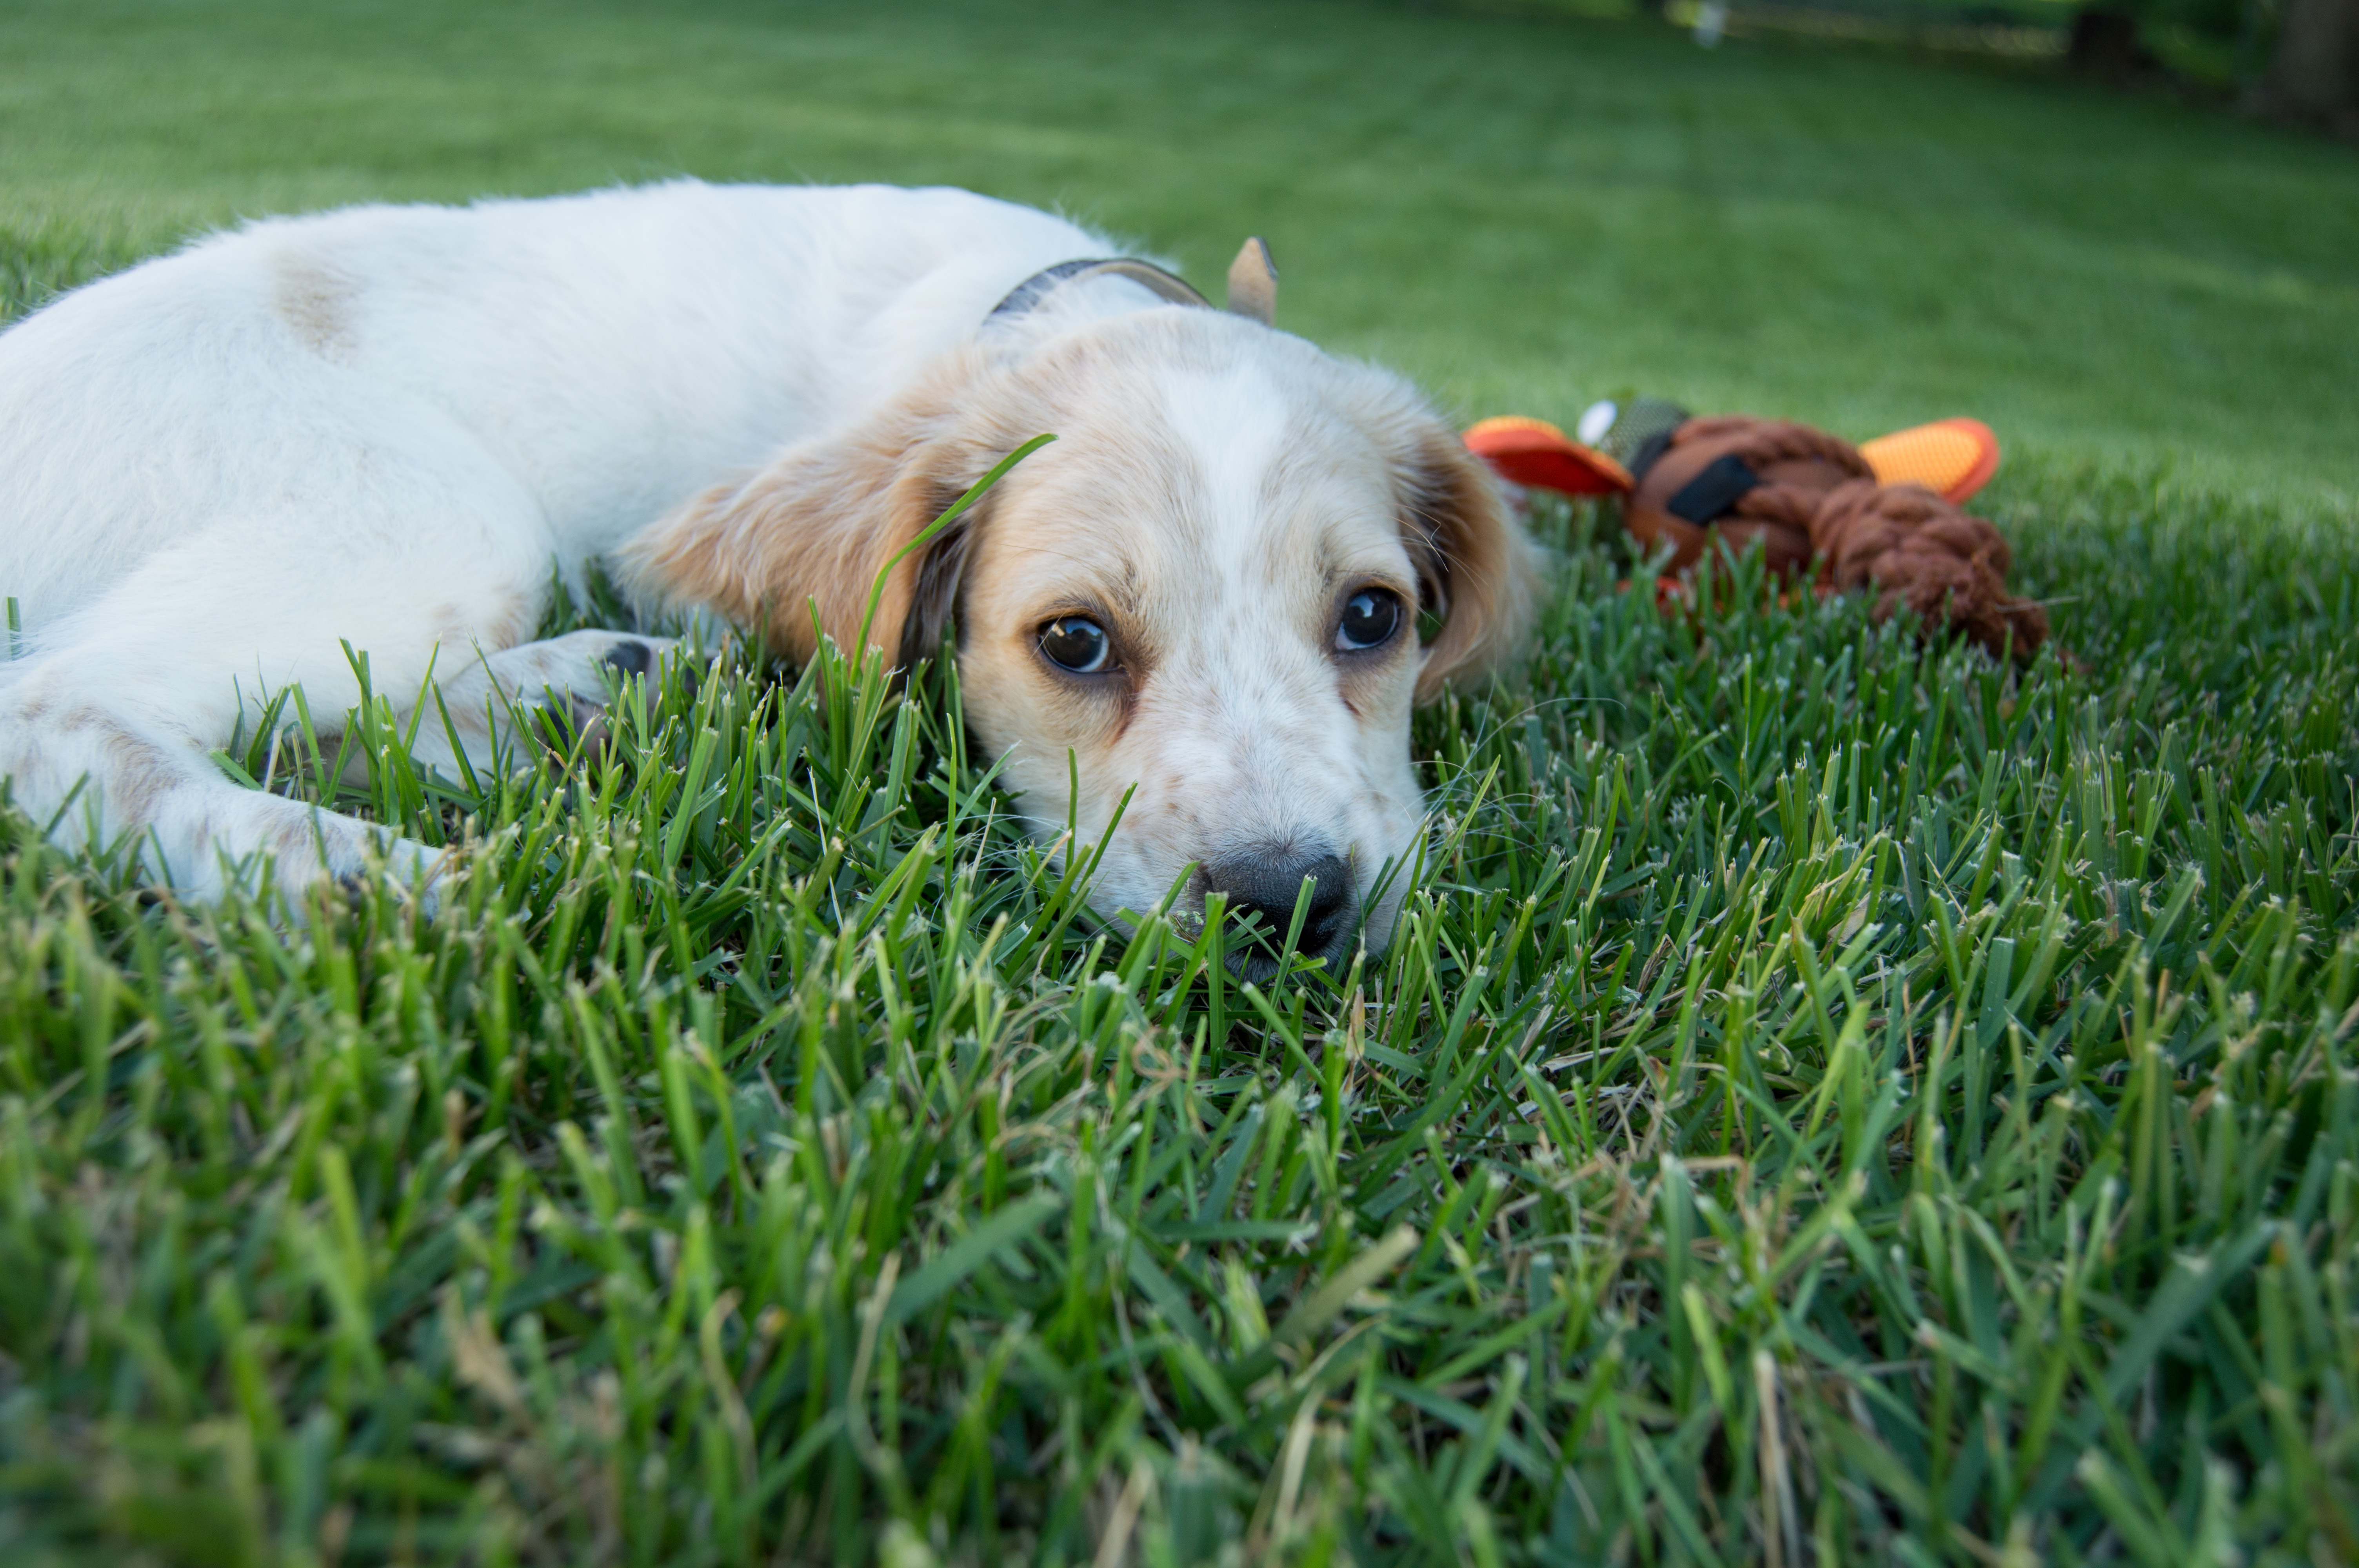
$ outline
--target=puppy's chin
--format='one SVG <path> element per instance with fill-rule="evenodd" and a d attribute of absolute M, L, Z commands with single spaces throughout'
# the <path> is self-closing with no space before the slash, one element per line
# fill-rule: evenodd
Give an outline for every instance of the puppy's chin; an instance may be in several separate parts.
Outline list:
<path fill-rule="evenodd" d="M 1288 968 L 1288 961 L 1281 954 L 1278 941 L 1258 932 L 1250 934 L 1235 929 L 1226 952 L 1226 968 L 1234 980 L 1266 987 Z M 1347 932 L 1322 949 L 1299 949 L 1299 957 L 1323 962 L 1325 972 L 1331 982 L 1340 987 L 1349 973 L 1358 946 L 1355 934 Z"/>
<path fill-rule="evenodd" d="M 1409 887 L 1409 877 L 1415 856 L 1414 844 L 1398 852 L 1398 868 L 1380 891 L 1364 890 L 1358 943 L 1373 958 L 1387 952 L 1397 925 L 1400 910 Z"/>
<path fill-rule="evenodd" d="M 1273 949 L 1256 944 L 1229 953 L 1226 961 L 1227 970 L 1234 981 L 1266 987 L 1276 979 L 1281 969 L 1281 961 Z"/>
<path fill-rule="evenodd" d="M 1266 986 L 1305 959 L 1322 967 L 1329 983 L 1341 988 L 1359 961 L 1373 965 L 1387 950 L 1398 922 L 1417 842 L 1413 833 L 1406 845 L 1393 847 L 1394 861 L 1385 862 L 1373 885 L 1364 882 L 1354 890 L 1349 913 L 1335 920 L 1333 931 L 1321 943 L 1308 930 L 1299 935 L 1292 950 L 1284 948 L 1285 932 L 1253 917 L 1232 912 L 1223 949 L 1226 969 L 1234 981 Z M 1177 914 L 1180 928 L 1192 936 L 1201 934 L 1202 904 Z"/>

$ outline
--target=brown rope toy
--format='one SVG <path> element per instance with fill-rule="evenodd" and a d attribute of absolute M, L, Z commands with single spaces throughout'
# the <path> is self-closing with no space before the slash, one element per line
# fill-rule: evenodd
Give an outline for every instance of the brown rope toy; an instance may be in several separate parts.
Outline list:
<path fill-rule="evenodd" d="M 1626 467 L 1611 453 L 1579 444 L 1539 420 L 1487 419 L 1467 433 L 1467 444 L 1510 481 L 1576 494 L 1620 493 L 1625 525 L 1644 550 L 1670 546 L 1669 571 L 1684 573 L 1703 558 L 1715 538 L 1737 552 L 1759 545 L 1771 571 L 1790 578 L 1818 563 L 1821 582 L 1836 591 L 1872 591 L 1878 619 L 1906 607 L 1929 628 L 1947 627 L 1992 653 L 2027 662 L 2050 633 L 2044 609 L 2006 590 L 2012 552 L 1994 525 L 1919 482 L 1884 482 L 1863 449 L 1831 434 L 1790 421 L 1723 416 L 1685 418 L 1634 444 Z M 1994 440 L 1966 492 L 1984 480 L 1996 461 Z"/>

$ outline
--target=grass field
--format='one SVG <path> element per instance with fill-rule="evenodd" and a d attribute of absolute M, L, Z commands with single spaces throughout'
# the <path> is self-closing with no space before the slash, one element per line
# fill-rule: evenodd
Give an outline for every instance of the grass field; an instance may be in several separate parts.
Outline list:
<path fill-rule="evenodd" d="M 0 819 L 0 1561 L 44 1563 L 1044 1562 L 2314 1563 L 2359 1558 L 2359 159 L 2168 103 L 2099 95 L 2027 71 L 1738 43 L 1710 55 L 1648 27 L 1334 5 L 1182 4 L 1153 13 L 1041 6 L 17 5 L 0 14 L 0 280 L 12 308 L 240 212 L 697 175 L 954 181 L 1066 207 L 1207 272 L 1258 229 L 1287 267 L 1284 321 L 1417 373 L 1464 411 L 1560 415 L 1621 385 L 1820 419 L 1854 433 L 1960 410 L 1991 419 L 2013 454 L 1988 502 L 2074 656 L 2015 674 L 1871 623 L 1856 603 L 1783 608 L 1745 570 L 1695 618 L 1659 615 L 1599 518 L 1544 516 L 1560 581 L 1528 668 L 1419 719 L 1437 821 L 1397 943 L 1352 975 L 1232 985 L 1210 935 L 1109 940 L 997 813 L 939 670 L 899 697 L 875 673 L 723 669 L 625 702 L 605 760 L 461 782 L 419 780 L 362 714 L 369 787 L 329 792 L 336 759 L 282 745 L 274 777 L 435 838 L 473 834 L 479 870 L 432 924 L 376 895 L 273 918 L 137 898 Z"/>

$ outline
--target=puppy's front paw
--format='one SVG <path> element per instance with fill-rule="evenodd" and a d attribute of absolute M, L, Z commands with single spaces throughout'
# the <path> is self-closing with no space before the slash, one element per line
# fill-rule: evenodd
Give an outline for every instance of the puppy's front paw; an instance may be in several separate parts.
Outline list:
<path fill-rule="evenodd" d="M 311 853 L 282 854 L 276 861 L 277 881 L 290 901 L 299 902 L 322 883 L 334 889 L 349 906 L 358 911 L 381 888 L 399 901 L 412 903 L 430 921 L 439 911 L 443 893 L 458 874 L 460 851 L 455 845 L 441 849 L 393 833 L 375 825 L 321 813 L 311 818 Z"/>
<path fill-rule="evenodd" d="M 455 778 L 495 760 L 496 765 L 525 765 L 536 758 L 560 770 L 575 758 L 603 755 L 610 730 L 621 721 L 608 713 L 609 707 L 636 681 L 657 690 L 667 659 L 676 657 L 677 640 L 603 630 L 588 630 L 493 653 L 441 685 L 440 711 L 419 728 L 412 753 L 421 762 Z"/>
<path fill-rule="evenodd" d="M 661 654 L 672 646 L 670 640 L 630 637 L 616 640 L 603 654 L 601 663 L 622 677 L 649 676 L 658 666 Z"/>

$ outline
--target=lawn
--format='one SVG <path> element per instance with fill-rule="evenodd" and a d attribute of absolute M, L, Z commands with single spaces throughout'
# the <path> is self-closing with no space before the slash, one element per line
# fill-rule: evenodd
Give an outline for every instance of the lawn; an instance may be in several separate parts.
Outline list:
<path fill-rule="evenodd" d="M 1353 973 L 1234 986 L 1211 934 L 1109 938 L 1001 816 L 944 676 L 723 665 L 697 686 L 628 695 L 606 755 L 495 778 L 419 780 L 359 715 L 368 786 L 288 743 L 272 776 L 435 838 L 472 834 L 479 870 L 433 923 L 375 893 L 285 914 L 140 898 L 0 819 L 0 1561 L 43 1563 L 988 1562 L 2323 1563 L 2359 1554 L 2359 157 L 2164 100 L 2102 94 L 2027 67 L 1738 41 L 1710 54 L 1649 25 L 1364 5 L 298 5 L 18 4 L 0 14 L 0 283 L 8 309 L 235 215 L 375 198 L 451 199 L 665 176 L 951 181 L 1062 207 L 1211 274 L 1248 231 L 1273 240 L 1291 328 L 1415 373 L 1461 412 L 1571 413 L 1623 386 L 1819 420 L 1854 435 L 1962 410 L 1998 427 L 2011 459 L 1986 499 L 2071 654 L 2014 673 L 1835 603 L 1782 603 L 1743 565 L 1690 615 L 1613 589 L 1632 565 L 1597 516 L 1544 514 L 1560 583 L 1528 666 L 1419 719 L 1436 822 L 1396 944 Z"/>

